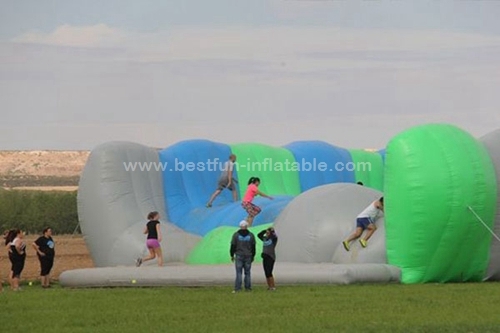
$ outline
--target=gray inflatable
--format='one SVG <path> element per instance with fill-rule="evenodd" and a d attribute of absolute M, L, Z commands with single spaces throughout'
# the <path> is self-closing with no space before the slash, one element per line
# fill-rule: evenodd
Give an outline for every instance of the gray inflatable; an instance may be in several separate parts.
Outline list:
<path fill-rule="evenodd" d="M 201 238 L 186 232 L 165 220 L 166 215 L 164 203 L 162 173 L 153 169 L 141 171 L 137 164 L 135 171 L 131 169 L 135 163 L 160 163 L 156 150 L 139 144 L 127 142 L 109 142 L 95 148 L 90 155 L 81 177 L 78 195 L 78 210 L 81 228 L 96 268 L 66 271 L 60 275 L 60 283 L 65 287 L 142 286 L 173 285 L 192 286 L 233 284 L 235 268 L 231 265 L 189 265 L 181 264 Z M 379 221 L 379 230 L 372 239 L 368 248 L 361 250 L 354 244 L 349 254 L 341 246 L 341 240 L 354 230 L 355 216 L 371 202 L 381 196 L 381 192 L 353 184 L 332 184 L 313 189 L 297 197 L 281 214 L 275 224 L 280 236 L 275 274 L 281 284 L 319 283 L 324 284 L 343 284 L 363 282 L 400 282 L 400 269 L 385 264 L 385 248 L 383 240 L 383 221 Z M 156 261 L 149 261 L 139 268 L 133 267 L 136 258 L 147 254 L 144 231 L 147 213 L 157 210 L 161 216 L 163 238 L 162 245 L 166 267 L 156 267 Z M 265 283 L 264 274 L 253 274 L 254 283 Z M 351 265 L 362 262 L 366 265 Z"/>
<path fill-rule="evenodd" d="M 480 139 L 486 147 L 494 164 L 496 173 L 497 187 L 498 191 L 500 191 L 500 129 L 486 135 Z M 490 260 L 486 275 L 485 280 L 493 280 L 497 281 L 500 280 L 500 243 L 497 239 L 493 238 L 490 253 Z M 496 235 L 500 237 L 500 193 L 497 194 L 497 209 L 493 231 Z"/>
<path fill-rule="evenodd" d="M 78 193 L 78 211 L 80 226 L 95 266 L 99 267 L 123 265 L 133 265 L 136 258 L 146 254 L 145 241 L 146 237 L 142 232 L 146 222 L 147 214 L 152 211 L 158 211 L 161 216 L 163 238 L 162 243 L 163 253 L 165 262 L 178 261 L 183 261 L 190 251 L 201 238 L 187 233 L 165 220 L 166 216 L 164 202 L 162 176 L 159 170 L 142 171 L 137 167 L 135 171 L 130 168 L 135 163 L 159 163 L 158 154 L 155 149 L 134 143 L 126 142 L 110 142 L 101 145 L 92 150 L 81 176 Z"/>
<path fill-rule="evenodd" d="M 357 242 L 352 243 L 350 252 L 346 252 L 341 242 L 355 230 L 356 217 L 371 203 L 382 196 L 382 193 L 376 190 L 355 184 L 347 183 L 336 183 L 317 187 L 303 193 L 290 202 L 277 219 L 274 224 L 279 237 L 279 245 L 276 250 L 279 261 L 309 263 L 358 264 L 371 263 L 386 264 L 385 232 L 383 218 L 376 222 L 378 229 L 369 241 L 365 249 Z"/>
<path fill-rule="evenodd" d="M 62 286 L 74 288 L 83 287 L 138 287 L 171 286 L 204 286 L 225 285 L 232 286 L 235 278 L 234 265 L 170 265 L 163 267 L 121 267 L 80 269 L 63 272 L 60 276 L 59 281 Z M 353 265 L 314 264 L 292 263 L 285 263 L 277 262 L 275 267 L 274 274 L 278 285 L 317 284 L 385 283 L 400 282 L 401 271 L 395 266 L 377 264 Z M 252 284 L 257 285 L 265 285 L 266 281 L 261 267 L 254 265 L 252 269 Z"/>

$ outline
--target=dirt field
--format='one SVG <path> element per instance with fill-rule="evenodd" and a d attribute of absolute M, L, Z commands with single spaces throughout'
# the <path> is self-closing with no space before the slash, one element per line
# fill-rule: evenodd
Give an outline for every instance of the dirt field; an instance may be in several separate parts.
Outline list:
<path fill-rule="evenodd" d="M 62 235 L 58 236 L 52 236 L 57 246 L 55 247 L 56 255 L 54 265 L 51 275 L 53 280 L 57 280 L 62 271 L 80 268 L 89 268 L 94 267 L 93 263 L 86 246 L 83 237 L 77 235 L 73 236 L 69 235 Z M 40 266 L 35 251 L 31 245 L 37 236 L 25 236 L 25 241 L 28 247 L 25 267 L 20 279 L 31 281 L 38 279 L 40 272 Z M 0 254 L 0 279 L 4 282 L 8 282 L 7 278 L 10 270 L 10 262 L 4 246 Z"/>
<path fill-rule="evenodd" d="M 42 176 L 51 176 L 64 177 L 79 176 L 83 168 L 90 153 L 89 151 L 0 151 L 0 175 L 19 175 Z"/>
<path fill-rule="evenodd" d="M 22 190 L 41 191 L 62 191 L 71 192 L 76 191 L 78 190 L 78 186 L 26 186 L 24 187 L 13 187 L 8 189 L 13 190 Z"/>
<path fill-rule="evenodd" d="M 52 190 L 73 191 L 77 187 L 80 175 L 85 165 L 90 153 L 89 151 L 0 151 L 0 186 L 7 189 L 40 190 Z"/>

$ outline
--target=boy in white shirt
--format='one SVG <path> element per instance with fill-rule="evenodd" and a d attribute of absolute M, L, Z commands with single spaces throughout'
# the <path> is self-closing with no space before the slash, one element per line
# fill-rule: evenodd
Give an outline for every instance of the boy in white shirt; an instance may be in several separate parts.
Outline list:
<path fill-rule="evenodd" d="M 368 230 L 365 237 L 359 241 L 363 248 L 367 247 L 367 242 L 376 230 L 375 222 L 384 215 L 384 205 L 383 196 L 381 198 L 373 202 L 364 210 L 357 216 L 356 223 L 356 228 L 355 232 L 343 241 L 343 245 L 346 251 L 350 251 L 350 242 L 354 240 L 359 238 L 362 234 L 364 230 Z"/>

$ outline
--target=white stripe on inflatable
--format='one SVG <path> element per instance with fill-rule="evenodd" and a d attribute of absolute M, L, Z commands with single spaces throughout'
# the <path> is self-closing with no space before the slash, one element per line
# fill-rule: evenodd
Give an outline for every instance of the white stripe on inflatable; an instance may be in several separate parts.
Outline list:
<path fill-rule="evenodd" d="M 468 208 L 475 216 L 483 225 L 500 243 L 500 238 L 492 231 L 482 219 L 473 209 L 472 207 L 468 206 Z"/>

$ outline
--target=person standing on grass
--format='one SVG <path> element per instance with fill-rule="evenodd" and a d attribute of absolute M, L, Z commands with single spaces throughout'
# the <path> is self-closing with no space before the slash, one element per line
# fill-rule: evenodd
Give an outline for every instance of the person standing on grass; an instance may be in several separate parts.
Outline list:
<path fill-rule="evenodd" d="M 260 179 L 257 177 L 251 177 L 248 182 L 248 186 L 244 197 L 242 201 L 242 206 L 248 214 L 246 221 L 248 222 L 248 226 L 252 226 L 255 216 L 261 212 L 261 208 L 258 206 L 252 203 L 253 199 L 258 195 L 273 200 L 273 198 L 259 191 L 258 187 L 260 184 Z"/>
<path fill-rule="evenodd" d="M 357 224 L 355 232 L 345 240 L 343 241 L 343 245 L 346 251 L 350 251 L 350 242 L 354 240 L 359 238 L 362 234 L 364 230 L 368 230 L 364 239 L 360 239 L 359 242 L 364 249 L 367 245 L 367 242 L 376 230 L 375 222 L 381 217 L 383 216 L 384 210 L 384 205 L 383 196 L 381 198 L 373 202 L 364 210 L 357 216 L 356 224 Z"/>
<path fill-rule="evenodd" d="M 237 181 L 234 177 L 234 165 L 236 161 L 236 155 L 231 154 L 228 161 L 226 161 L 223 168 L 222 167 L 222 172 L 218 181 L 218 187 L 212 195 L 209 200 L 205 207 L 209 208 L 212 207 L 213 202 L 218 195 L 226 188 L 232 191 L 233 201 L 238 201 L 238 195 L 236 185 Z"/>
<path fill-rule="evenodd" d="M 7 238 L 9 234 L 9 230 L 5 230 L 7 231 L 4 231 L 3 236 L 4 242 L 7 246 Z M 3 281 L 0 280 L 0 292 L 3 292 Z M 10 277 L 10 274 L 9 275 Z"/>
<path fill-rule="evenodd" d="M 256 243 L 254 234 L 248 230 L 248 223 L 244 220 L 239 223 L 240 229 L 233 234 L 230 245 L 230 253 L 231 261 L 235 263 L 236 275 L 235 283 L 233 293 L 241 291 L 242 287 L 242 271 L 244 271 L 244 286 L 246 291 L 251 291 L 251 266 L 256 253 Z"/>
<path fill-rule="evenodd" d="M 263 262 L 264 273 L 265 275 L 268 287 L 268 290 L 272 291 L 276 290 L 275 285 L 273 274 L 273 270 L 276 258 L 275 252 L 275 248 L 278 242 L 278 238 L 275 231 L 273 227 L 270 227 L 258 233 L 257 237 L 263 242 L 263 251 L 261 255 Z"/>
<path fill-rule="evenodd" d="M 35 250 L 37 254 L 38 259 L 40 263 L 41 271 L 40 275 L 41 277 L 41 284 L 43 288 L 50 288 L 50 273 L 52 269 L 54 261 L 55 253 L 55 244 L 52 238 L 52 230 L 49 226 L 43 230 L 43 235 L 38 238 L 32 245 Z"/>
<path fill-rule="evenodd" d="M 147 238 L 146 245 L 149 251 L 149 256 L 142 258 L 141 257 L 136 260 L 136 266 L 139 267 L 143 262 L 157 258 L 158 262 L 158 266 L 163 266 L 163 258 L 161 246 L 160 244 L 162 240 L 161 229 L 159 221 L 160 217 L 159 213 L 155 211 L 156 212 L 150 212 L 147 217 L 148 221 L 144 229 L 143 233 L 147 234 Z"/>
<path fill-rule="evenodd" d="M 13 229 L 9 231 L 9 232 L 5 240 L 5 244 L 8 248 L 9 258 L 11 262 L 10 283 L 11 289 L 15 291 L 20 290 L 19 285 L 21 274 L 24 268 L 26 256 L 26 245 L 23 239 L 24 237 L 23 232 L 19 229 Z"/>

